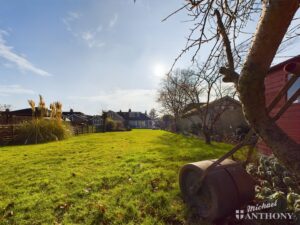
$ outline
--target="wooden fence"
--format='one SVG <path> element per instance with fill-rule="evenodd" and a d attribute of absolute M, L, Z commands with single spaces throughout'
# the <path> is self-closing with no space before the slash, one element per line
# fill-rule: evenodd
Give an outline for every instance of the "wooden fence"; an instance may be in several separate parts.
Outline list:
<path fill-rule="evenodd" d="M 0 145 L 6 145 L 10 143 L 16 135 L 16 128 L 21 125 L 15 124 L 0 124 Z M 73 124 L 72 129 L 73 135 L 78 135 L 90 133 L 93 133 L 101 131 L 102 129 L 98 127 L 90 125 L 78 125 L 74 126 Z"/>
<path fill-rule="evenodd" d="M 0 126 L 5 125 L 18 124 L 22 123 L 26 121 L 31 121 L 32 119 L 32 117 L 30 116 L 11 116 L 13 117 L 0 116 Z"/>
<path fill-rule="evenodd" d="M 74 136 L 75 135 L 77 135 L 89 133 L 94 133 L 98 131 L 95 126 L 87 125 L 75 125 L 77 126 L 72 126 Z"/>
<path fill-rule="evenodd" d="M 12 141 L 15 135 L 15 132 L 16 128 L 18 125 L 11 124 L 7 124 L 5 125 L 0 125 L 0 144 L 3 145 L 7 144 Z"/>

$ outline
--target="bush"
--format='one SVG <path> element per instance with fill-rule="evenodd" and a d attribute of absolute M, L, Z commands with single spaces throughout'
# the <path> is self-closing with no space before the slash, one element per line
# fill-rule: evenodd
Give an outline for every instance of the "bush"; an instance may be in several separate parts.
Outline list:
<path fill-rule="evenodd" d="M 116 121 L 110 118 L 107 118 L 106 121 L 106 131 L 124 131 L 126 130 L 124 126 L 123 122 L 120 121 Z"/>
<path fill-rule="evenodd" d="M 46 142 L 62 140 L 67 138 L 72 135 L 71 134 L 70 127 L 66 124 L 56 120 L 38 119 L 33 119 L 35 120 L 23 122 L 16 130 L 16 136 L 13 141 L 14 144 L 25 144 L 44 143 Z"/>
<path fill-rule="evenodd" d="M 252 163 L 247 166 L 247 172 L 251 174 L 257 180 L 258 184 L 255 188 L 256 192 L 256 201 L 261 202 L 273 202 L 277 200 L 277 207 L 272 209 L 273 212 L 292 212 L 296 217 L 299 223 L 300 219 L 300 188 L 296 176 L 289 171 L 282 165 L 279 162 L 274 156 L 268 157 L 262 156 L 256 164 Z"/>
<path fill-rule="evenodd" d="M 116 121 L 115 125 L 116 124 L 115 130 L 116 129 L 118 131 L 125 131 L 126 130 L 123 123 L 120 121 Z"/>
<path fill-rule="evenodd" d="M 110 118 L 107 118 L 106 121 L 106 131 L 114 131 L 116 128 L 116 122 Z"/>

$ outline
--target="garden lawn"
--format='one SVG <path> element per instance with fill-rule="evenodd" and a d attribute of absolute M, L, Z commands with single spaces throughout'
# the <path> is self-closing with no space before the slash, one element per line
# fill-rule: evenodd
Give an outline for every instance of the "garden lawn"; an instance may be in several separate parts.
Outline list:
<path fill-rule="evenodd" d="M 214 143 L 210 146 L 205 145 L 202 141 L 158 130 L 135 130 L 128 132 L 118 132 L 91 134 L 74 137 L 64 141 L 36 145 L 0 147 L 0 224 L 34 225 L 39 224 L 131 224 L 186 224 L 186 210 L 181 198 L 178 182 L 178 174 L 180 167 L 186 163 L 208 159 L 216 158 L 230 149 L 230 145 Z"/>

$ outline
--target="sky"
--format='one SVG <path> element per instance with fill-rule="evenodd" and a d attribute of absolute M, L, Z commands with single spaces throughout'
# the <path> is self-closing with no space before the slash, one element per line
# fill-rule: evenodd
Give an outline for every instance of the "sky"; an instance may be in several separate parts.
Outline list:
<path fill-rule="evenodd" d="M 54 101 L 62 102 L 64 111 L 74 110 L 93 115 L 98 114 L 103 110 L 127 111 L 130 107 L 133 111 L 148 111 L 159 106 L 156 102 L 158 86 L 163 75 L 168 72 L 181 49 L 185 46 L 190 26 L 186 21 L 187 17 L 185 12 L 178 13 L 165 22 L 161 22 L 162 19 L 184 4 L 183 0 L 162 1 L 158 0 L 138 0 L 134 5 L 133 0 L 30 0 L 23 1 L 16 0 L 1 0 L 0 13 L 0 104 L 11 104 L 13 110 L 28 107 L 27 99 L 32 99 L 38 102 L 38 94 L 42 95 L 48 105 Z M 191 65 L 191 56 L 188 52 L 175 66 L 185 68 Z"/>
<path fill-rule="evenodd" d="M 48 105 L 54 101 L 61 101 L 65 112 L 71 109 L 89 114 L 97 114 L 104 110 L 121 110 L 125 111 L 130 108 L 134 111 L 145 111 L 158 106 L 156 102 L 156 91 L 161 78 L 170 68 L 173 62 L 185 44 L 185 38 L 188 33 L 188 26 L 182 22 L 185 15 L 179 14 L 165 22 L 161 22 L 162 19 L 182 5 L 183 1 L 179 0 L 169 1 L 151 0 L 139 0 L 134 5 L 133 0 L 112 0 L 108 1 L 90 0 L 30 0 L 26 1 L 12 0 L 1 0 L 0 21 L 0 104 L 11 104 L 13 109 L 28 107 L 27 99 L 32 99 L 38 102 L 38 94 L 42 95 Z M 185 66 L 190 64 L 190 59 L 185 56 L 177 66 Z"/>

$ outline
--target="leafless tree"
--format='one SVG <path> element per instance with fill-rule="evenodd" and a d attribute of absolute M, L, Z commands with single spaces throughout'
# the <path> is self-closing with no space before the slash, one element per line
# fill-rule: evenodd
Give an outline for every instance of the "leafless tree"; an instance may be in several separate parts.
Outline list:
<path fill-rule="evenodd" d="M 3 111 L 10 110 L 12 106 L 8 104 L 0 104 L 0 111 Z"/>
<path fill-rule="evenodd" d="M 153 120 L 157 119 L 158 117 L 158 116 L 157 112 L 155 108 L 152 108 L 149 113 L 149 117 Z"/>
<path fill-rule="evenodd" d="M 172 79 L 172 76 L 169 78 L 174 86 L 181 89 L 181 93 L 185 94 L 188 101 L 193 106 L 191 110 L 196 110 L 196 114 L 200 119 L 201 123 L 199 128 L 200 128 L 207 144 L 211 144 L 211 137 L 213 129 L 216 123 L 224 112 L 229 108 L 230 104 L 226 101 L 220 102 L 216 105 L 217 104 L 211 104 L 212 101 L 231 95 L 233 97 L 233 92 L 230 86 L 226 87 L 221 81 L 221 77 L 218 73 L 212 74 L 207 71 L 204 71 L 198 67 L 198 73 L 193 70 L 180 70 L 180 79 Z"/>
<path fill-rule="evenodd" d="M 165 114 L 169 114 L 173 116 L 174 116 L 175 128 L 175 132 L 179 131 L 177 127 L 179 118 L 181 117 L 186 107 L 189 102 L 189 98 L 181 87 L 183 82 L 184 82 L 184 78 L 180 75 L 182 75 L 180 70 L 175 70 L 175 71 L 167 75 L 166 76 L 162 81 L 161 86 L 158 92 L 158 97 L 157 101 L 161 104 Z"/>
<path fill-rule="evenodd" d="M 241 100 L 246 118 L 255 131 L 265 142 L 268 146 L 272 148 L 273 152 L 285 166 L 300 175 L 300 145 L 288 136 L 275 122 L 269 115 L 266 108 L 264 89 L 264 80 L 272 63 L 276 53 L 280 53 L 282 48 L 288 44 L 294 42 L 299 36 L 299 31 L 300 27 L 296 13 L 299 7 L 299 0 L 248 0 L 244 1 L 238 0 L 187 0 L 185 5 L 170 15 L 170 16 L 181 10 L 187 10 L 190 19 L 194 24 L 188 37 L 186 46 L 175 62 L 179 59 L 181 55 L 190 50 L 195 49 L 193 60 L 196 60 L 197 55 L 201 54 L 204 45 L 206 45 L 205 52 L 209 49 L 209 53 L 204 61 L 203 70 L 219 71 L 223 76 L 223 82 L 232 82 L 235 86 Z M 256 25 L 256 31 L 250 29 L 252 25 Z"/>

